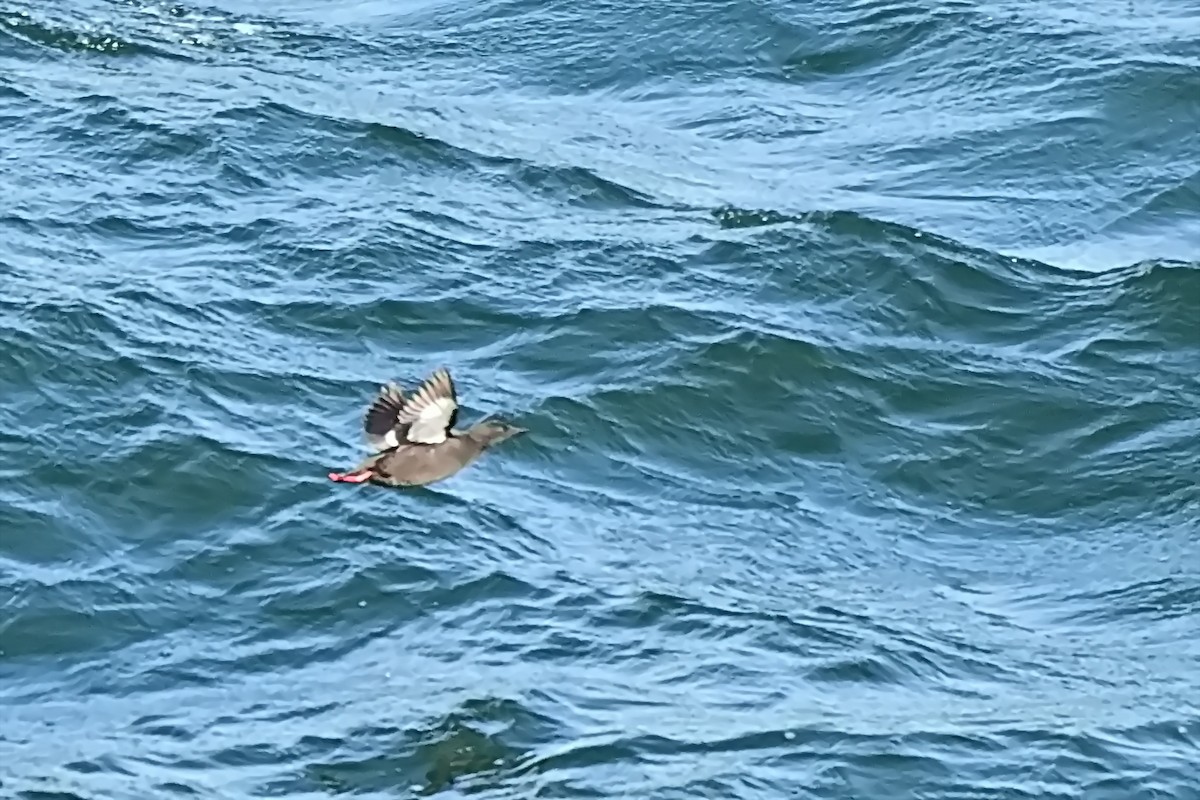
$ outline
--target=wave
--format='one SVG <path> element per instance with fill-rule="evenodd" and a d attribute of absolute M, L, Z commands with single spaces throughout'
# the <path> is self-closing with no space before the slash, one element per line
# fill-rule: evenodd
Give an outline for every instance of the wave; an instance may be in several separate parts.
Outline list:
<path fill-rule="evenodd" d="M 341 793 L 640 796 L 980 794 L 1176 793 L 1195 772 L 1189 620 L 1198 592 L 1187 571 L 1199 498 L 1194 405 L 1200 264 L 1148 247 L 1156 234 L 1186 242 L 1194 179 L 1187 96 L 1186 20 L 950 4 L 933 12 L 891 0 L 797 10 L 745 2 L 557 7 L 524 2 L 298 5 L 268 19 L 189 4 L 78 1 L 60 8 L 19 7 L 0 16 L 13 73 L 0 84 L 9 105 L 0 308 L 0 662 L 6 711 L 0 772 L 4 792 L 89 797 Z M 464 422 L 499 413 L 533 429 L 446 483 L 410 492 L 331 484 L 325 474 L 362 458 L 361 412 L 384 379 L 412 384 L 439 363 L 455 371 Z M 1146 236 L 1098 270 L 1065 268 L 1134 233 Z"/>
<path fill-rule="evenodd" d="M 0 16 L 0 30 L 10 38 L 24 44 L 61 50 L 69 52 L 86 52 L 125 57 L 151 56 L 169 59 L 180 58 L 175 52 L 125 38 L 102 26 L 63 20 L 59 21 L 43 18 L 44 10 L 36 13 L 17 11 Z"/>

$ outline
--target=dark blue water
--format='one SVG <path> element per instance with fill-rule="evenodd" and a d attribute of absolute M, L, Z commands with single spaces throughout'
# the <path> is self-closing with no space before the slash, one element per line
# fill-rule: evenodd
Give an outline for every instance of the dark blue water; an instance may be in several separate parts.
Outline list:
<path fill-rule="evenodd" d="M 16 1 L 0 13 L 0 798 L 23 800 L 360 797 L 1110 799 L 1200 797 L 1200 49 L 1200 13 L 1186 2 L 850 2 L 317 2 L 258 9 L 121 0 Z M 361 413 L 384 380 L 414 384 L 438 364 L 453 370 L 465 423 L 496 413 L 531 429 L 445 483 L 405 492 L 328 481 L 363 458 Z"/>

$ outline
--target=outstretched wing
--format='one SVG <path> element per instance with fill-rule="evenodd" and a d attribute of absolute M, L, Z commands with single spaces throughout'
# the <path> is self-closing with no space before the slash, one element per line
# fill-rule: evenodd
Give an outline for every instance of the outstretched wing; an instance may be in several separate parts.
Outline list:
<path fill-rule="evenodd" d="M 403 427 L 398 422 L 398 417 L 405 402 L 403 390 L 394 383 L 389 383 L 380 389 L 378 394 L 364 415 L 363 425 L 366 438 L 371 446 L 380 451 L 393 448 L 399 445 L 404 435 Z"/>
<path fill-rule="evenodd" d="M 396 428 L 399 437 L 413 443 L 436 444 L 446 440 L 448 432 L 456 422 L 458 409 L 454 384 L 447 369 L 439 368 L 433 372 L 405 402 L 396 415 Z"/>

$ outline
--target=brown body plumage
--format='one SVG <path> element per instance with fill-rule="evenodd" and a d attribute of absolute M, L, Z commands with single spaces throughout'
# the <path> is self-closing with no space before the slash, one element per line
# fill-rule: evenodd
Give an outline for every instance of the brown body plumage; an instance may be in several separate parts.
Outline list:
<path fill-rule="evenodd" d="M 402 389 L 393 383 L 383 386 L 362 419 L 368 443 L 377 451 L 348 473 L 330 473 L 331 480 L 358 483 L 367 482 L 388 486 L 421 486 L 445 479 L 456 473 L 479 457 L 487 449 L 526 430 L 500 421 L 484 420 L 463 431 L 453 428 L 459 412 L 454 384 L 447 370 L 440 368 L 431 374 L 410 397 L 406 398 Z"/>

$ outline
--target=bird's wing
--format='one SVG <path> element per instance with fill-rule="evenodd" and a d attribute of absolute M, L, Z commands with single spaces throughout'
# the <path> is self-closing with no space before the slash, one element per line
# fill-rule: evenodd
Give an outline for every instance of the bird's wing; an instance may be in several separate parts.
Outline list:
<path fill-rule="evenodd" d="M 381 451 L 390 449 L 399 445 L 405 435 L 407 426 L 399 423 L 398 419 L 405 402 L 403 390 L 394 383 L 389 383 L 380 389 L 378 394 L 365 413 L 363 421 L 364 431 L 369 444 L 375 449 Z"/>
<path fill-rule="evenodd" d="M 448 432 L 456 422 L 458 410 L 455 388 L 449 372 L 443 368 L 437 368 L 405 402 L 396 416 L 397 427 L 408 426 L 402 431 L 398 431 L 402 438 L 410 442 L 422 444 L 437 444 L 446 440 Z"/>

